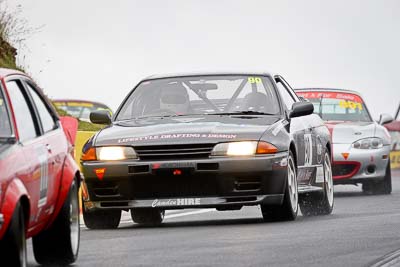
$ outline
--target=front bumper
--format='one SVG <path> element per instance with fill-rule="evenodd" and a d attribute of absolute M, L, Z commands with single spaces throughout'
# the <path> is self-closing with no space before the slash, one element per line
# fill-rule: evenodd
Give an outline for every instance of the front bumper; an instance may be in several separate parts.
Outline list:
<path fill-rule="evenodd" d="M 136 200 L 122 201 L 84 201 L 85 210 L 104 209 L 120 209 L 143 208 L 175 209 L 190 208 L 220 208 L 238 206 L 249 206 L 263 204 L 274 205 L 278 205 L 282 203 L 285 194 L 276 194 L 272 195 L 258 195 L 250 196 L 228 197 L 211 197 L 189 198 L 172 198 Z"/>
<path fill-rule="evenodd" d="M 384 177 L 385 175 L 387 165 L 390 159 L 389 155 L 390 151 L 390 146 L 384 146 L 378 149 L 355 149 L 351 147 L 351 144 L 333 144 L 333 178 L 335 184 L 346 183 L 354 183 L 362 181 L 366 179 L 379 179 Z"/>
<path fill-rule="evenodd" d="M 217 157 L 206 159 L 166 161 L 141 161 L 143 160 L 112 162 L 83 162 L 84 187 L 87 192 L 87 197 L 84 201 L 86 209 L 122 209 L 156 207 L 165 209 L 190 208 L 202 208 L 265 204 L 278 204 L 282 202 L 286 179 L 287 165 L 287 151 L 275 154 L 251 157 L 232 158 L 224 157 Z M 96 170 L 104 169 L 104 176 L 100 178 L 96 176 Z"/>

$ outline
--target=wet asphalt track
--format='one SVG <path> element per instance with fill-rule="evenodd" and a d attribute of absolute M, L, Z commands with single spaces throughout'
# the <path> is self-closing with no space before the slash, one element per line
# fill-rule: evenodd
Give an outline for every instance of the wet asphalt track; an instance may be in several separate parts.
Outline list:
<path fill-rule="evenodd" d="M 369 266 L 383 256 L 400 248 L 400 170 L 393 173 L 393 194 L 386 196 L 371 196 L 363 195 L 360 187 L 350 186 L 335 186 L 335 207 L 332 215 L 317 217 L 304 217 L 300 215 L 295 222 L 271 223 L 264 223 L 261 218 L 261 210 L 257 207 L 248 207 L 238 211 L 181 210 L 167 213 L 167 218 L 161 227 L 153 228 L 144 228 L 132 223 L 128 213 L 124 214 L 119 228 L 115 230 L 92 230 L 82 229 L 79 257 L 75 266 Z M 31 241 L 28 245 L 28 258 L 29 266 L 36 266 L 32 253 Z M 395 251 L 392 258 L 400 254 Z M 396 262 L 400 267 L 400 261 Z"/>

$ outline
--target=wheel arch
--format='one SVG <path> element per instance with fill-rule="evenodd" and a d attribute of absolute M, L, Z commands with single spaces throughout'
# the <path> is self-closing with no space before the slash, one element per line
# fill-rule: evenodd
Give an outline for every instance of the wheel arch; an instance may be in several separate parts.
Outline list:
<path fill-rule="evenodd" d="M 332 147 L 329 141 L 326 143 L 326 148 L 329 152 L 331 155 L 332 151 Z"/>
<path fill-rule="evenodd" d="M 332 163 L 333 161 L 333 155 L 332 146 L 330 142 L 331 141 L 327 141 L 325 148 L 328 152 L 331 160 Z"/>
<path fill-rule="evenodd" d="M 17 177 L 13 179 L 7 186 L 4 192 L 4 196 L 1 209 L 1 212 L 4 216 L 4 222 L 0 231 L 0 237 L 2 237 L 8 227 L 16 207 L 18 203 L 22 203 L 24 211 L 24 215 L 27 215 L 25 219 L 27 223 L 29 223 L 30 207 L 30 200 L 28 192 L 25 186 L 21 180 Z M 29 226 L 29 224 L 26 224 L 27 229 Z M 7 203 L 7 205 L 4 204 Z"/>
<path fill-rule="evenodd" d="M 65 201 L 68 196 L 69 192 L 72 182 L 76 179 L 79 187 L 81 181 L 81 177 L 80 173 L 79 168 L 73 157 L 68 153 L 64 161 L 62 172 L 62 176 L 61 181 L 54 212 L 52 217 L 48 223 L 46 228 L 50 227 L 51 225 L 57 217 Z"/>
<path fill-rule="evenodd" d="M 296 147 L 293 141 L 292 140 L 289 146 L 289 151 L 292 152 L 294 159 L 296 167 L 297 169 L 297 152 Z"/>
<path fill-rule="evenodd" d="M 22 195 L 19 201 L 21 204 L 23 210 L 25 223 L 26 228 L 30 227 L 29 226 L 30 214 L 30 201 L 27 195 Z"/>

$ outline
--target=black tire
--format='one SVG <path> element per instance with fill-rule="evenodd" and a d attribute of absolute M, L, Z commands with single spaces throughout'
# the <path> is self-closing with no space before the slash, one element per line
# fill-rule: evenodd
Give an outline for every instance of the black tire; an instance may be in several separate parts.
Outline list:
<path fill-rule="evenodd" d="M 364 193 L 369 194 L 375 194 L 373 195 L 380 194 L 391 194 L 392 190 L 391 168 L 390 162 L 390 160 L 387 165 L 384 178 L 380 180 L 376 181 L 367 181 L 362 184 L 362 189 Z"/>
<path fill-rule="evenodd" d="M 32 238 L 34 255 L 37 262 L 44 265 L 67 265 L 75 262 L 78 256 L 80 236 L 79 215 L 78 188 L 76 180 L 74 179 L 71 185 L 69 193 L 60 211 L 51 227 L 40 233 Z"/>
<path fill-rule="evenodd" d="M 18 203 L 15 209 L 8 228 L 5 233 L 4 237 L 0 241 L 0 256 L 3 262 L 5 260 L 8 266 L 12 266 L 25 267 L 27 263 L 27 258 L 25 228 L 25 218 L 24 214 L 23 209 L 20 203 Z"/>
<path fill-rule="evenodd" d="M 262 214 L 264 221 L 270 222 L 279 221 L 292 221 L 296 219 L 298 212 L 298 198 L 297 175 L 297 167 L 294 160 L 292 152 L 290 152 L 288 158 L 288 171 L 286 184 L 285 186 L 284 197 L 282 205 L 265 205 L 261 204 L 261 208 Z M 294 180 L 294 184 L 291 182 Z"/>
<path fill-rule="evenodd" d="M 166 211 L 153 208 L 139 208 L 135 209 L 131 209 L 131 216 L 132 220 L 136 223 L 145 225 L 152 226 L 160 225 L 164 218 L 165 212 Z"/>
<path fill-rule="evenodd" d="M 85 211 L 85 208 L 82 209 L 83 215 L 83 217 L 85 225 L 88 229 L 114 229 L 118 228 L 120 222 L 121 216 L 121 210 L 116 210 L 112 209 L 108 210 L 103 210 Z"/>
<path fill-rule="evenodd" d="M 333 189 L 333 182 L 331 164 L 331 160 L 329 151 L 326 151 L 324 157 L 324 189 L 323 193 L 317 192 L 306 193 L 301 197 L 299 202 L 301 211 L 304 216 L 327 215 L 332 213 L 333 208 L 334 204 Z"/>

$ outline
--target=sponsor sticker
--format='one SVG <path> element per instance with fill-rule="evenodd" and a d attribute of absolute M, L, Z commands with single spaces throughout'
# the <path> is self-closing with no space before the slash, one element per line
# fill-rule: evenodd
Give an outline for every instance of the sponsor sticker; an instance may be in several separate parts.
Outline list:
<path fill-rule="evenodd" d="M 354 110 L 357 109 L 362 110 L 363 108 L 361 103 L 357 102 L 342 100 L 339 102 L 339 106 L 345 109 L 349 108 L 350 109 Z"/>
<path fill-rule="evenodd" d="M 176 199 L 161 199 L 163 200 L 156 199 L 152 202 L 152 206 L 153 208 L 158 207 L 177 206 L 192 206 L 201 205 L 201 199 L 199 198 L 178 198 Z"/>
<path fill-rule="evenodd" d="M 193 133 L 178 133 L 176 134 L 169 134 L 153 135 L 138 137 L 122 138 L 117 141 L 119 143 L 126 143 L 142 141 L 158 140 L 175 139 L 182 139 L 180 138 L 193 139 L 203 138 L 210 139 L 234 139 L 238 136 L 235 134 L 215 134 L 211 133 L 207 134 Z"/>
<path fill-rule="evenodd" d="M 285 126 L 289 124 L 289 122 L 285 120 L 281 120 L 281 122 L 278 122 L 271 128 L 270 129 L 273 135 L 276 136 Z"/>
<path fill-rule="evenodd" d="M 93 104 L 92 103 L 82 102 L 67 102 L 67 105 L 73 107 L 93 107 Z"/>
<path fill-rule="evenodd" d="M 307 99 L 314 99 L 324 97 L 322 98 L 340 99 L 359 103 L 363 103 L 362 98 L 357 95 L 349 93 L 326 92 L 325 92 L 297 92 L 296 94 Z"/>
<path fill-rule="evenodd" d="M 182 168 L 195 168 L 196 164 L 195 162 L 182 162 L 176 161 L 178 162 L 164 163 L 156 163 L 152 165 L 152 168 L 155 169 L 161 169 L 165 168 L 169 169 Z"/>

